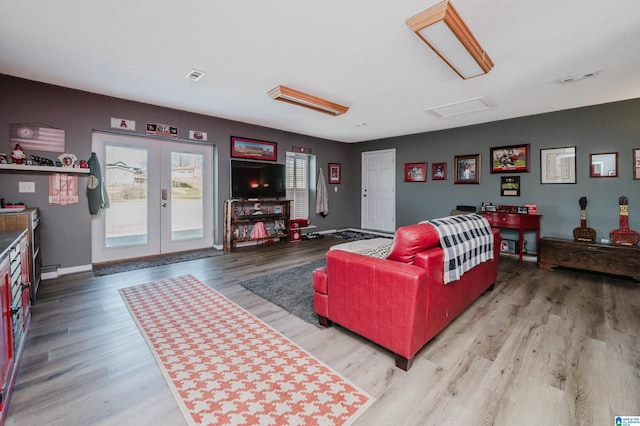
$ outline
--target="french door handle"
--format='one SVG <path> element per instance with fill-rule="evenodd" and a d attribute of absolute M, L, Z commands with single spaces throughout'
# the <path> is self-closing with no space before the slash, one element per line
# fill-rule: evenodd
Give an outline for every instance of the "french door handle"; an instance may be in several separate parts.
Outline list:
<path fill-rule="evenodd" d="M 162 203 L 162 207 L 167 207 L 167 203 L 165 202 L 166 203 Z"/>

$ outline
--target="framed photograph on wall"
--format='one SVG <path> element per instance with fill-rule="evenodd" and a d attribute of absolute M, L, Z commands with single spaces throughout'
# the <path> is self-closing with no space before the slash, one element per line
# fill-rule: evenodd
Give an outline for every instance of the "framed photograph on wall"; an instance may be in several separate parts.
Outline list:
<path fill-rule="evenodd" d="M 433 163 L 432 166 L 432 180 L 446 180 L 446 163 Z"/>
<path fill-rule="evenodd" d="M 541 184 L 576 184 L 576 146 L 572 147 L 568 147 L 545 149 L 540 149 L 541 175 Z"/>
<path fill-rule="evenodd" d="M 425 182 L 426 180 L 427 163 L 405 163 L 404 182 Z"/>
<path fill-rule="evenodd" d="M 530 147 L 528 143 L 523 145 L 515 145 L 490 148 L 491 173 L 512 173 L 529 172 L 529 157 Z"/>
<path fill-rule="evenodd" d="M 479 154 L 472 155 L 454 156 L 455 172 L 455 177 L 454 184 L 479 184 L 481 175 L 481 155 Z"/>
<path fill-rule="evenodd" d="M 635 148 L 637 149 L 633 149 L 633 178 L 636 180 L 640 180 L 640 148 Z"/>
<path fill-rule="evenodd" d="M 329 172 L 329 176 L 328 180 L 329 184 L 340 184 L 341 182 L 341 164 L 339 163 L 329 163 L 328 166 Z"/>
<path fill-rule="evenodd" d="M 520 176 L 502 176 L 501 179 L 500 190 L 501 188 L 501 196 L 520 196 Z"/>
<path fill-rule="evenodd" d="M 231 139 L 231 157 L 238 158 L 272 161 L 277 161 L 277 144 L 273 142 L 255 140 L 232 136 Z"/>

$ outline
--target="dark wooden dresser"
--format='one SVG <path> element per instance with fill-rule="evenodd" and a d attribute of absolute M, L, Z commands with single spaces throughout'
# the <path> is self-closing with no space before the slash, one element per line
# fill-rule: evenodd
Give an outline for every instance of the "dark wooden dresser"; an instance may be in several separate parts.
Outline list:
<path fill-rule="evenodd" d="M 36 297 L 41 279 L 42 256 L 40 252 L 40 212 L 38 208 L 27 208 L 17 212 L 0 213 L 0 231 L 11 230 L 19 230 L 26 229 L 29 246 L 29 276 L 29 281 L 32 287 L 31 292 L 32 304 L 36 304 Z"/>
<path fill-rule="evenodd" d="M 640 283 L 640 246 L 626 246 L 585 242 L 562 239 L 543 237 L 540 241 L 538 264 L 539 268 L 550 270 L 558 266 L 573 268 L 582 270 L 630 277 Z"/>

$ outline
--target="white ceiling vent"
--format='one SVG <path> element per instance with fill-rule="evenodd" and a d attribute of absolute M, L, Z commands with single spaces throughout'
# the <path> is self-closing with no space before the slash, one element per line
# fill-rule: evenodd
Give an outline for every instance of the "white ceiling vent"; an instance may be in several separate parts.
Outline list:
<path fill-rule="evenodd" d="M 184 77 L 186 78 L 193 81 L 199 81 L 205 74 L 204 72 L 193 69 Z"/>
<path fill-rule="evenodd" d="M 430 112 L 441 118 L 443 118 L 465 114 L 484 110 L 492 108 L 489 101 L 482 97 L 467 100 L 430 108 L 426 108 L 425 111 Z"/>

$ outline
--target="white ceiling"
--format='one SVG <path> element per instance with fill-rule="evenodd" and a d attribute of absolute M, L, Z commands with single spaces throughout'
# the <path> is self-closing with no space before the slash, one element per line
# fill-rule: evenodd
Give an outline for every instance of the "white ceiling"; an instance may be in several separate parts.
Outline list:
<path fill-rule="evenodd" d="M 0 73 L 42 82 L 344 142 L 355 142 L 424 132 L 640 97 L 640 0 L 452 0 L 453 5 L 496 65 L 488 74 L 465 81 L 460 78 L 407 27 L 406 19 L 439 2 L 435 0 L 181 0 L 55 0 L 4 1 L 0 5 Z M 281 84 L 351 107 L 348 113 L 334 117 L 272 100 L 266 92 Z M 442 119 L 425 109 L 483 96 L 494 108 Z M 564 84 L 558 82 L 562 77 L 597 72 L 595 77 Z M 198 83 L 184 77 L 193 68 L 207 73 Z"/>

